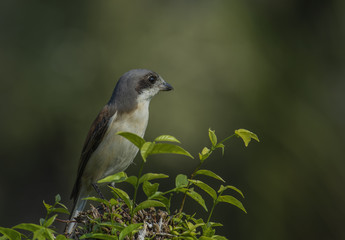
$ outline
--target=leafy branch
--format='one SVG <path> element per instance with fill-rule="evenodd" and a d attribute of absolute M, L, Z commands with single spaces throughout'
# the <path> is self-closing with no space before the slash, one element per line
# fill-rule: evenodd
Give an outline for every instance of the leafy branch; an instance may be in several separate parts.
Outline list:
<path fill-rule="evenodd" d="M 208 133 L 210 147 L 204 147 L 198 155 L 198 163 L 189 178 L 184 174 L 178 174 L 175 178 L 175 187 L 164 191 L 159 191 L 159 183 L 152 181 L 168 178 L 168 175 L 161 173 L 144 173 L 144 167 L 151 155 L 160 154 L 178 154 L 194 159 L 190 153 L 178 145 L 181 141 L 170 135 L 161 135 L 150 142 L 132 133 L 126 132 L 117 133 L 140 149 L 141 161 L 137 176 L 128 176 L 123 172 L 112 175 L 98 181 L 98 183 L 128 183 L 135 189 L 132 198 L 123 190 L 113 185 L 109 187 L 114 197 L 109 200 L 93 197 L 85 198 L 89 200 L 99 203 L 104 207 L 96 208 L 91 205 L 91 210 L 81 213 L 76 221 L 84 225 L 78 228 L 76 233 L 80 239 L 105 239 L 109 240 L 138 239 L 161 237 L 166 237 L 174 239 L 196 239 L 207 240 L 211 239 L 222 240 L 227 238 L 215 234 L 215 228 L 223 225 L 211 221 L 215 207 L 220 203 L 226 203 L 235 206 L 246 213 L 246 210 L 240 200 L 229 194 L 223 193 L 232 191 L 244 198 L 243 193 L 233 185 L 225 185 L 225 180 L 214 172 L 202 168 L 204 163 L 217 149 L 221 149 L 222 155 L 224 155 L 225 143 L 236 136 L 242 139 L 246 148 L 252 139 L 259 141 L 257 135 L 245 129 L 238 129 L 230 136 L 218 142 L 215 132 L 209 128 Z M 55 203 L 51 205 L 43 202 L 45 208 L 47 212 L 45 218 L 40 219 L 39 224 L 23 223 L 11 228 L 0 227 L 0 240 L 9 239 L 38 239 L 63 240 L 67 237 L 54 231 L 53 223 L 57 220 L 58 213 L 69 214 L 65 205 L 61 203 L 61 198 L 58 194 L 55 198 Z M 208 214 L 207 220 L 195 218 L 196 213 L 188 214 L 183 211 L 187 196 L 197 202 Z M 183 197 L 179 209 L 175 215 L 171 215 L 171 200 L 177 193 L 182 193 Z M 205 182 L 198 179 L 201 175 L 216 179 L 222 183 L 217 191 Z M 203 197 L 197 190 L 199 189 L 212 199 L 212 206 L 207 206 Z M 139 189 L 143 191 L 147 198 L 139 203 L 137 198 Z M 29 235 L 24 235 L 21 231 L 29 232 Z M 154 218 L 160 221 L 152 222 Z M 153 226 L 159 228 L 153 231 Z M 162 207 L 165 211 L 157 210 Z"/>

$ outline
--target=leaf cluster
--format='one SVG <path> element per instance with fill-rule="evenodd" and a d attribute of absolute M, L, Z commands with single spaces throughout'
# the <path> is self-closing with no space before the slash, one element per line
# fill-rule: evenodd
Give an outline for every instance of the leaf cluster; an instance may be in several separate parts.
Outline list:
<path fill-rule="evenodd" d="M 198 155 L 198 164 L 190 176 L 179 174 L 175 177 L 175 187 L 167 190 L 161 190 L 157 180 L 168 178 L 168 175 L 160 173 L 143 173 L 143 169 L 150 156 L 156 154 L 178 154 L 194 159 L 190 153 L 178 145 L 181 142 L 171 135 L 161 135 L 150 142 L 132 133 L 126 132 L 117 133 L 139 148 L 142 161 L 137 176 L 128 176 L 123 172 L 112 175 L 102 179 L 97 183 L 113 183 L 108 187 L 114 196 L 110 200 L 94 197 L 86 198 L 102 205 L 97 209 L 92 206 L 90 211 L 82 213 L 79 217 L 79 222 L 84 222 L 83 227 L 78 229 L 80 239 L 113 239 L 117 240 L 130 239 L 200 239 L 204 240 L 213 239 L 227 239 L 215 234 L 215 228 L 223 225 L 211 221 L 214 209 L 221 203 L 231 204 L 247 213 L 241 201 L 236 198 L 233 193 L 244 199 L 243 193 L 234 186 L 225 184 L 225 180 L 217 174 L 207 169 L 202 168 L 204 162 L 219 148 L 224 155 L 225 142 L 235 136 L 242 138 L 246 147 L 252 139 L 259 140 L 255 134 L 245 129 L 239 129 L 232 135 L 219 142 L 214 131 L 209 129 L 208 133 L 210 141 L 210 147 L 204 147 Z M 52 225 L 56 218 L 58 213 L 68 213 L 67 208 L 60 202 L 61 198 L 57 194 L 54 205 L 50 205 L 44 202 L 47 213 L 46 219 L 40 219 L 40 224 L 20 224 L 12 228 L 0 228 L 2 235 L 0 239 L 66 239 L 66 237 L 58 234 L 53 230 Z M 186 199 L 191 199 L 200 205 L 208 214 L 208 219 L 196 218 L 196 213 L 187 213 L 183 211 Z M 178 193 L 183 195 L 180 208 L 177 210 L 171 209 L 171 202 Z M 127 193 L 113 184 L 126 183 L 133 187 L 134 193 L 132 197 Z M 213 188 L 207 183 L 198 178 L 204 176 L 220 181 L 218 189 Z M 137 195 L 139 190 L 143 191 L 146 196 L 145 200 L 138 202 Z M 208 207 L 202 195 L 210 197 L 212 204 Z M 31 235 L 24 235 L 16 229 L 28 231 Z M 154 231 L 152 226 L 158 226 Z M 200 191 L 207 194 L 201 194 Z"/>
<path fill-rule="evenodd" d="M 39 224 L 29 223 L 25 223 L 19 224 L 11 228 L 6 228 L 0 227 L 0 233 L 3 234 L 0 238 L 0 240 L 11 239 L 9 240 L 29 239 L 46 240 L 44 239 L 55 240 L 63 240 L 68 239 L 64 235 L 56 233 L 55 228 L 52 224 L 55 222 L 58 215 L 58 213 L 62 213 L 69 214 L 66 206 L 60 202 L 61 200 L 60 195 L 55 195 L 55 203 L 52 205 L 48 204 L 43 201 L 43 203 L 47 212 L 45 218 L 40 218 Z"/>

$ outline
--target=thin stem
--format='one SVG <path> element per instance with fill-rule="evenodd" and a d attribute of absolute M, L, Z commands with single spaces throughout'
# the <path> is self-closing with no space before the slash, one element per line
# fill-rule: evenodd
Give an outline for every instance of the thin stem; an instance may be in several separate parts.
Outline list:
<path fill-rule="evenodd" d="M 218 197 L 215 201 L 214 199 L 213 205 L 208 217 L 206 225 L 208 224 L 210 220 L 213 213 L 215 207 L 217 203 L 217 201 Z"/>
<path fill-rule="evenodd" d="M 183 198 L 182 201 L 181 206 L 179 210 L 179 214 L 181 214 L 183 210 L 186 198 L 187 194 L 188 193 L 185 193 Z M 190 186 L 190 183 L 188 183 L 187 188 L 188 190 Z"/>
<path fill-rule="evenodd" d="M 237 135 L 235 134 L 232 135 L 222 140 L 220 143 L 221 144 L 233 137 Z"/>
<path fill-rule="evenodd" d="M 64 223 L 75 222 L 75 221 L 66 220 L 57 218 L 54 219 L 58 222 Z"/>
<path fill-rule="evenodd" d="M 135 205 L 137 194 L 139 186 L 139 180 L 142 174 L 143 169 L 144 165 L 144 161 L 142 161 L 138 175 L 136 184 L 134 193 L 133 202 L 133 206 Z M 133 210 L 132 208 L 131 215 L 133 215 Z"/>
<path fill-rule="evenodd" d="M 194 171 L 191 176 L 191 180 L 192 179 L 194 178 L 196 173 L 200 168 L 202 164 L 201 161 Z"/>
<path fill-rule="evenodd" d="M 176 188 L 174 188 L 165 192 L 161 193 L 161 195 L 165 195 L 169 193 L 177 191 L 176 190 Z M 149 199 L 151 199 L 150 197 Z"/>
<path fill-rule="evenodd" d="M 183 199 L 182 200 L 181 206 L 179 210 L 179 214 L 182 213 L 184 206 L 187 195 L 187 191 L 184 195 Z M 195 175 L 195 174 L 200 168 L 202 164 L 202 162 L 200 162 L 198 166 L 196 168 L 191 175 L 191 178 L 189 179 L 194 179 Z M 191 184 L 190 181 L 187 186 L 187 188 L 188 190 Z"/>
<path fill-rule="evenodd" d="M 213 211 L 215 207 L 218 203 L 218 200 L 221 195 L 222 195 L 223 191 L 221 191 L 217 197 L 213 202 L 213 205 L 208 217 L 206 225 L 207 224 L 208 224 L 210 220 L 213 213 Z"/>

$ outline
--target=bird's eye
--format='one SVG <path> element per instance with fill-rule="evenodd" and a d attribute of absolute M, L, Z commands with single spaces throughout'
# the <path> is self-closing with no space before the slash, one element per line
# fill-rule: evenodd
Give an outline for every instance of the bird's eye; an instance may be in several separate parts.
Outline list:
<path fill-rule="evenodd" d="M 154 76 L 150 76 L 148 79 L 149 82 L 153 84 L 154 83 L 156 82 L 157 78 Z"/>

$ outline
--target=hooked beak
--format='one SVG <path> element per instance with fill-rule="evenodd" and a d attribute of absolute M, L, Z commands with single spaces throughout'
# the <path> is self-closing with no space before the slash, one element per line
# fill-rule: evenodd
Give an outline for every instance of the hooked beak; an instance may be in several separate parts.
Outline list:
<path fill-rule="evenodd" d="M 173 90 L 173 87 L 169 84 L 165 82 L 164 82 L 160 84 L 159 87 L 160 91 L 168 91 Z"/>

